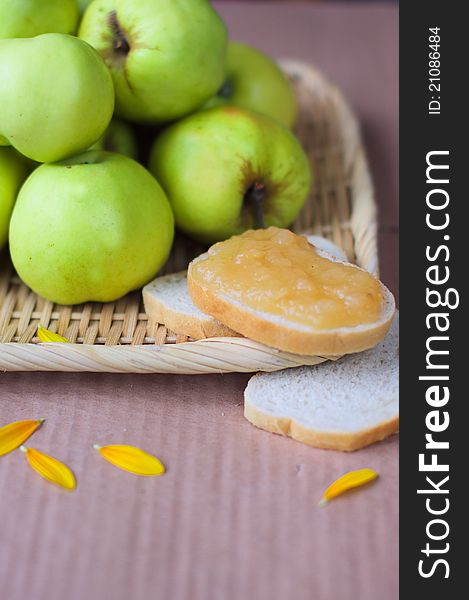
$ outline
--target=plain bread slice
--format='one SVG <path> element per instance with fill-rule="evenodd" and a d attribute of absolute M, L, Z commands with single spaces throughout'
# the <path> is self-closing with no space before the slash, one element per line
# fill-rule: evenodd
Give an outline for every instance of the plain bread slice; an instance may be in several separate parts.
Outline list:
<path fill-rule="evenodd" d="M 285 435 L 312 446 L 345 451 L 353 451 L 383 439 L 399 430 L 399 321 L 397 312 L 387 337 L 373 349 L 357 354 L 345 356 L 333 362 L 326 362 L 313 367 L 301 367 L 270 373 L 257 374 L 250 379 L 244 393 L 245 402 L 244 415 L 251 423 L 267 431 Z"/>
<path fill-rule="evenodd" d="M 145 310 L 149 317 L 156 322 L 161 323 L 177 334 L 186 335 L 196 340 L 213 337 L 240 337 L 240 335 L 210 316 L 204 313 L 194 305 L 188 293 L 186 271 L 158 277 L 143 288 L 143 298 Z"/>

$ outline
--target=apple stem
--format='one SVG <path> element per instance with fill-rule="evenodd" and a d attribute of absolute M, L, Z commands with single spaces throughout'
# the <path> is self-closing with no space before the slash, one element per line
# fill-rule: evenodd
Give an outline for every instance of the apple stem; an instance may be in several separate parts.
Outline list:
<path fill-rule="evenodd" d="M 266 228 L 262 207 L 263 209 L 263 203 L 266 195 L 266 191 L 265 184 L 260 182 L 255 182 L 247 191 L 245 195 L 244 200 L 249 203 L 252 207 L 254 217 L 257 228 Z"/>
<path fill-rule="evenodd" d="M 119 54 L 123 54 L 127 55 L 130 50 L 130 46 L 127 39 L 125 33 L 121 27 L 117 17 L 117 13 L 116 10 L 112 10 L 109 14 L 108 19 L 108 23 L 111 30 L 113 34 L 113 48 L 115 52 Z"/>

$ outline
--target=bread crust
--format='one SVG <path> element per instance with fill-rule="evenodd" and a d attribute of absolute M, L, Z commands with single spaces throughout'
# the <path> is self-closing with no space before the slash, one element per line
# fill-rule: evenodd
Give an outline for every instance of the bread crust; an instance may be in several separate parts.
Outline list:
<path fill-rule="evenodd" d="M 196 340 L 204 339 L 214 337 L 242 337 L 242 336 L 213 318 L 208 317 L 205 321 L 195 316 L 188 315 L 168 307 L 158 298 L 153 294 L 143 289 L 143 297 L 145 310 L 149 317 L 154 322 L 162 323 L 169 329 L 177 334 L 184 335 Z"/>
<path fill-rule="evenodd" d="M 293 419 L 288 417 L 279 417 L 268 414 L 260 410 L 245 399 L 244 415 L 247 420 L 257 427 L 270 432 L 286 436 L 316 448 L 328 449 L 351 452 L 363 448 L 388 437 L 399 430 L 399 415 L 392 419 L 378 423 L 371 428 L 352 433 L 348 432 L 328 432 L 309 429 Z"/>
<path fill-rule="evenodd" d="M 208 254 L 203 254 L 191 263 L 188 270 L 188 287 L 189 293 L 194 303 L 199 309 L 215 318 L 231 329 L 237 331 L 246 337 L 287 352 L 305 355 L 325 355 L 335 356 L 362 351 L 373 347 L 384 338 L 391 324 L 395 310 L 394 298 L 390 291 L 380 282 L 383 294 L 383 306 L 382 317 L 378 322 L 357 327 L 332 330 L 303 331 L 268 320 L 261 315 L 214 293 L 198 284 L 191 276 L 191 268 L 194 263 L 204 259 Z M 354 268 L 361 269 L 355 265 L 349 265 Z"/>

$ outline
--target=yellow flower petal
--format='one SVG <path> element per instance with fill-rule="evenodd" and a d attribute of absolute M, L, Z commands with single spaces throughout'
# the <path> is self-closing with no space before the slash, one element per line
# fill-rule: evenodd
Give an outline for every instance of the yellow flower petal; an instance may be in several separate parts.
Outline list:
<path fill-rule="evenodd" d="M 0 428 L 0 457 L 20 447 L 36 430 L 42 423 L 45 419 L 38 419 L 34 420 L 24 420 L 11 423 Z"/>
<path fill-rule="evenodd" d="M 20 449 L 26 454 L 26 457 L 30 466 L 45 479 L 66 489 L 70 490 L 74 490 L 76 486 L 76 482 L 75 477 L 71 470 L 64 464 L 56 459 L 33 448 L 27 448 L 21 445 Z"/>
<path fill-rule="evenodd" d="M 337 496 L 351 489 L 364 485 L 377 478 L 378 474 L 373 470 L 368 468 L 358 470 L 349 472 L 338 479 L 328 487 L 324 493 L 319 505 L 323 506 Z"/>
<path fill-rule="evenodd" d="M 54 333 L 40 325 L 38 327 L 37 335 L 42 342 L 58 342 L 69 343 L 68 339 L 56 333 Z"/>
<path fill-rule="evenodd" d="M 95 443 L 94 448 L 98 450 L 104 458 L 117 467 L 135 474 L 145 476 L 154 476 L 161 475 L 165 472 L 165 468 L 159 459 L 134 446 L 124 445 L 114 445 L 100 446 Z"/>

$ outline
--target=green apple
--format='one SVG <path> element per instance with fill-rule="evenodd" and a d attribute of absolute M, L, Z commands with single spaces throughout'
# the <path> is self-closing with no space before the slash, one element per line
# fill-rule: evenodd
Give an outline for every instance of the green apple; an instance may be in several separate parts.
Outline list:
<path fill-rule="evenodd" d="M 18 192 L 28 172 L 27 166 L 21 157 L 11 148 L 0 148 L 0 250 L 7 241 L 10 218 Z"/>
<path fill-rule="evenodd" d="M 7 38 L 25 38 L 34 37 L 41 34 L 54 32 L 68 34 L 74 34 L 77 30 L 79 15 L 78 5 L 75 0 L 0 0 L 0 39 Z"/>
<path fill-rule="evenodd" d="M 114 92 L 111 76 L 99 54 L 87 43 L 69 35 L 50 33 L 33 38 L 0 40 L 0 135 L 25 156 L 40 162 L 53 162 L 86 150 L 102 136 L 110 121 L 114 105 Z"/>
<path fill-rule="evenodd" d="M 308 159 L 296 138 L 288 129 L 269 117 L 231 106 L 200 111 L 166 129 L 156 141 L 150 155 L 150 168 L 166 192 L 173 208 L 177 227 L 199 241 L 213 243 L 252 228 L 268 226 L 287 227 L 295 219 L 308 194 L 310 186 L 310 171 Z"/>
<path fill-rule="evenodd" d="M 132 159 L 118 154 L 93 150 L 58 163 L 41 165 L 30 176 L 22 186 L 10 222 L 10 252 L 15 267 L 21 279 L 37 293 L 49 300 L 63 304 L 74 304 L 86 301 L 111 301 L 143 285 L 153 278 L 166 261 L 173 241 L 174 220 L 170 205 L 162 188 L 147 170 Z"/>
<path fill-rule="evenodd" d="M 254 111 L 261 112 L 277 120 L 288 127 L 292 127 L 296 117 L 297 107 L 295 94 L 286 76 L 272 59 L 255 48 L 241 43 L 231 42 L 228 49 L 226 80 L 215 97 L 208 102 L 207 107 L 219 106 L 228 104 Z"/>
<path fill-rule="evenodd" d="M 94 0 L 85 11 L 78 35 L 97 49 L 110 69 L 113 77 L 116 93 L 116 114 L 128 120 L 139 122 L 158 123 L 176 119 L 199 108 L 219 89 L 224 80 L 227 39 L 226 27 L 208 0 Z"/>
<path fill-rule="evenodd" d="M 93 145 L 91 149 L 99 149 L 122 154 L 134 159 L 137 159 L 138 153 L 138 146 L 132 127 L 127 123 L 118 119 L 113 118 L 108 128 L 100 140 Z"/>

